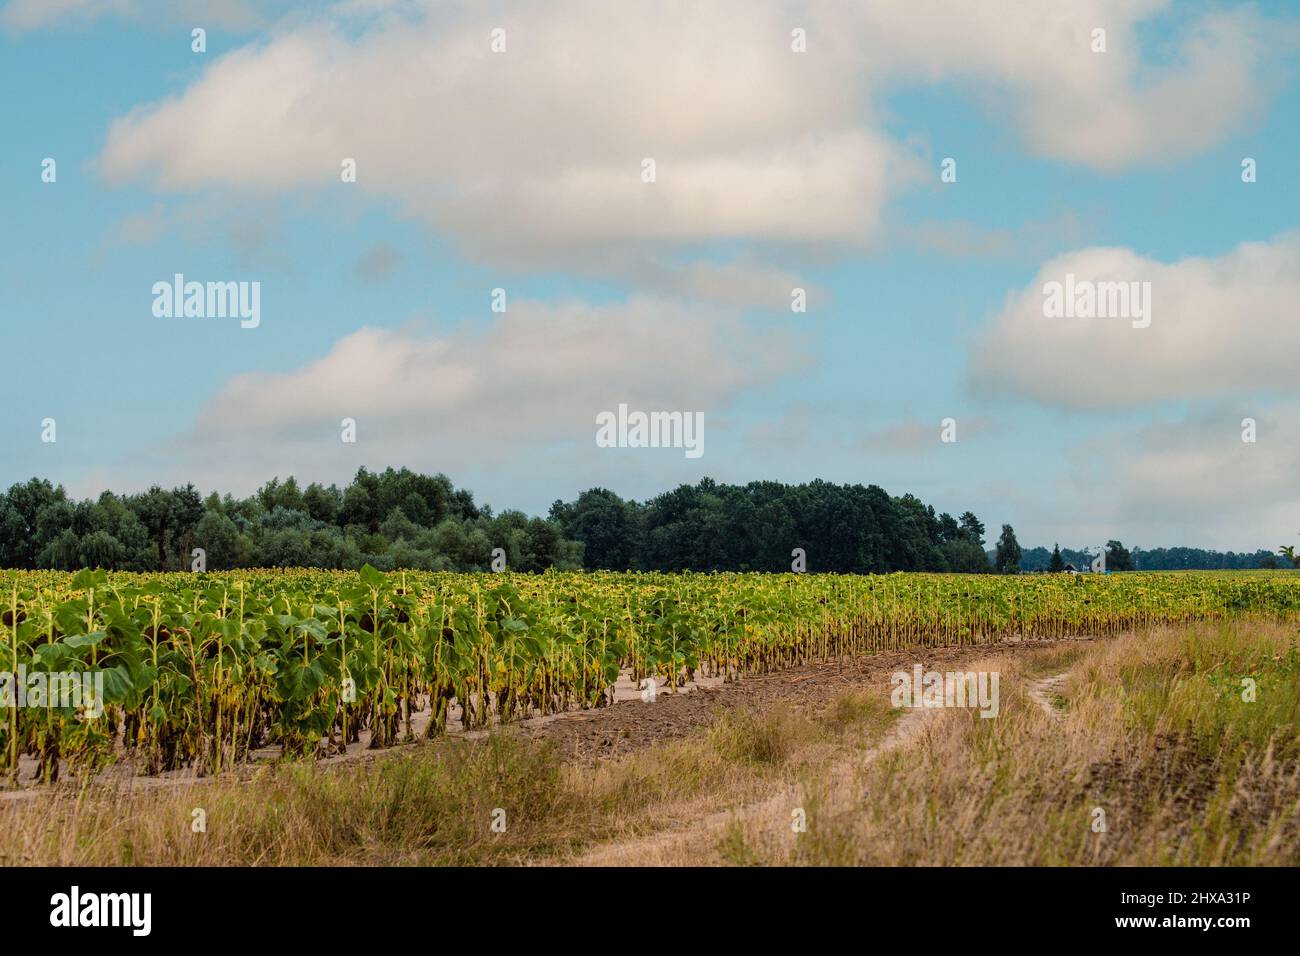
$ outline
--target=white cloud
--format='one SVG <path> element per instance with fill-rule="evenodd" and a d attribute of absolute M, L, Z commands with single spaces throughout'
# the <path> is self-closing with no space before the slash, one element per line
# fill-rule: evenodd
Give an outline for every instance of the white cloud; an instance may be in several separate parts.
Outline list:
<path fill-rule="evenodd" d="M 572 272 L 594 278 L 615 278 L 627 281 L 634 288 L 655 294 L 734 307 L 756 307 L 775 312 L 791 313 L 793 289 L 805 289 L 807 310 L 812 311 L 826 303 L 826 293 L 794 272 L 764 264 L 753 256 L 739 256 L 727 261 L 698 260 L 684 261 L 639 254 L 633 248 L 608 248 L 603 255 L 598 253 L 571 268 Z"/>
<path fill-rule="evenodd" d="M 867 91 L 840 56 L 799 57 L 790 52 L 788 22 L 775 7 L 687 6 L 670 16 L 655 7 L 561 4 L 561 9 L 521 6 L 499 15 L 437 11 L 418 19 L 383 16 L 354 35 L 335 21 L 299 26 L 220 58 L 185 94 L 114 122 L 101 161 L 110 182 L 151 174 L 167 189 L 219 184 L 259 189 L 330 185 L 337 189 L 342 158 L 356 158 L 360 189 L 397 198 L 437 227 L 454 233 L 472 252 L 524 255 L 633 238 L 665 243 L 734 238 L 855 241 L 871 232 L 894 165 L 907 162 L 885 139 L 860 124 Z M 507 25 L 508 53 L 489 52 L 489 31 L 498 22 Z M 641 162 L 649 156 L 657 163 L 657 183 L 641 182 Z"/>
<path fill-rule="evenodd" d="M 1069 409 L 1120 409 L 1146 403 L 1300 391 L 1300 326 L 1294 319 L 1294 304 L 1300 297 L 1300 233 L 1287 233 L 1268 242 L 1245 243 L 1219 258 L 1190 257 L 1165 265 L 1124 248 L 1093 248 L 1062 255 L 1046 263 L 1026 289 L 1012 295 L 974 345 L 970 370 L 972 386 L 986 396 L 1026 398 L 1045 405 Z M 1069 273 L 1082 281 L 1150 282 L 1150 326 L 1137 329 L 1125 318 L 1045 318 L 1043 284 L 1064 281 Z"/>
<path fill-rule="evenodd" d="M 566 0 L 544 6 L 509 2 L 487 11 L 436 4 L 345 5 L 310 23 L 296 19 L 268 37 L 221 57 L 184 93 L 114 121 L 100 160 L 111 183 L 146 177 L 171 190 L 221 184 L 250 190 L 340 187 L 338 166 L 345 156 L 358 161 L 358 189 L 399 202 L 476 255 L 517 260 L 567 255 L 572 262 L 618 242 L 661 246 L 715 240 L 856 244 L 874 235 L 887 197 L 919 176 L 916 156 L 878 130 L 873 103 L 889 86 L 947 81 L 983 92 L 997 112 L 1009 112 L 1034 151 L 1104 169 L 1180 156 L 1213 143 L 1259 98 L 1260 28 L 1254 14 L 1212 15 L 1193 22 L 1167 64 L 1146 63 L 1136 45 L 1135 26 L 1163 9 L 1162 3 L 1026 2 L 1015 12 L 966 0 L 913 0 L 848 7 L 775 2 L 593 5 Z M 1108 53 L 1091 53 L 1089 31 L 1100 24 L 1108 30 Z M 490 53 L 488 32 L 497 25 L 507 29 L 507 53 Z M 792 26 L 808 29 L 808 53 L 790 52 Z M 657 160 L 658 182 L 642 183 L 639 164 L 647 156 Z"/>
<path fill-rule="evenodd" d="M 1233 126 L 1262 105 L 1267 95 L 1258 75 L 1273 43 L 1287 42 L 1248 8 L 1188 18 L 1158 63 L 1137 39 L 1137 26 L 1173 9 L 1169 0 L 1026 0 L 1010 12 L 1004 5 L 946 0 L 910 0 L 906 2 L 862 4 L 860 12 L 867 35 L 879 38 L 871 47 L 872 73 L 891 83 L 914 81 L 973 83 L 989 100 L 990 110 L 1008 111 L 1033 152 L 1103 170 L 1117 170 L 1136 163 L 1172 162 L 1219 141 Z M 1092 32 L 1098 28 L 1106 30 L 1106 53 L 1092 51 Z"/>
<path fill-rule="evenodd" d="M 1086 441 L 1054 484 L 1070 508 L 1043 516 L 1043 523 L 1064 537 L 1071 522 L 1098 544 L 1111 537 L 1146 547 L 1186 545 L 1248 551 L 1293 542 L 1300 531 L 1300 499 L 1296 494 L 1296 476 L 1300 474 L 1300 402 L 1289 400 L 1270 404 L 1220 404 L 1183 418 L 1160 418 L 1144 424 L 1111 428 Z M 1256 442 L 1243 442 L 1241 422 L 1246 416 L 1257 420 Z"/>
<path fill-rule="evenodd" d="M 655 470 L 666 456 L 681 464 L 681 452 L 606 450 L 595 446 L 595 415 L 625 402 L 633 409 L 704 412 L 707 432 L 705 459 L 691 466 L 706 465 L 716 429 L 738 396 L 806 365 L 802 340 L 777 330 L 752 328 L 728 310 L 638 296 L 625 303 L 552 305 L 516 300 L 485 329 L 468 327 L 447 335 L 430 335 L 411 325 L 398 330 L 364 328 L 339 340 L 327 355 L 288 372 L 243 374 L 229 381 L 200 411 L 192 429 L 161 451 L 180 475 L 201 475 L 206 486 L 246 488 L 274 474 L 349 476 L 359 464 L 401 464 L 428 471 L 444 470 L 494 500 L 518 500 L 517 482 L 553 467 L 586 475 L 618 469 Z M 357 445 L 340 442 L 341 419 L 357 420 Z"/>

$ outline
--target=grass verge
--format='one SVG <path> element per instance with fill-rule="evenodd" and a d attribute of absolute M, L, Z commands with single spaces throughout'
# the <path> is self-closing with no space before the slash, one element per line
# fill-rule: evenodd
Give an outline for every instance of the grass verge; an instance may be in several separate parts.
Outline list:
<path fill-rule="evenodd" d="M 989 665 L 1002 667 L 1002 705 L 999 717 L 985 720 L 968 711 L 941 710 L 922 739 L 864 768 L 849 787 L 813 786 L 807 800 L 808 832 L 792 843 L 752 826 L 728 832 L 722 848 L 730 859 L 746 863 L 836 865 L 1300 865 L 1300 647 L 1294 625 L 1240 622 L 1137 633 L 1076 648 L 1049 649 Z M 1053 720 L 1026 695 L 1031 679 L 1058 672 L 1072 664 L 1061 720 Z"/>
<path fill-rule="evenodd" d="M 847 734 L 882 731 L 892 717 L 885 702 L 850 693 L 811 717 L 781 706 L 764 710 L 724 710 L 706 732 L 604 762 L 565 762 L 548 744 L 505 729 L 482 740 L 442 739 L 406 753 L 391 753 L 360 764 L 320 767 L 305 761 L 264 767 L 250 779 L 211 779 L 180 787 L 119 787 L 91 784 L 79 792 L 64 789 L 33 799 L 0 803 L 0 863 L 12 865 L 483 865 L 566 860 L 590 845 L 652 833 L 766 792 L 774 779 L 810 766 Z"/>

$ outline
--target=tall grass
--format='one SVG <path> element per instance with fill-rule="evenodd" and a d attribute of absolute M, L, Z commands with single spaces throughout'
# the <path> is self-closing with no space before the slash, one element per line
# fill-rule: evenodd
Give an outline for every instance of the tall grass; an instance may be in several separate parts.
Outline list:
<path fill-rule="evenodd" d="M 725 710 L 702 732 L 627 756 L 598 762 L 565 760 L 548 744 L 505 729 L 480 740 L 443 738 L 407 752 L 385 754 L 366 761 L 325 766 L 304 760 L 267 767 L 245 781 L 227 775 L 179 787 L 128 781 L 119 785 L 92 783 L 78 791 L 68 787 L 19 799 L 0 800 L 0 863 L 11 865 L 481 865 L 567 860 L 590 845 L 652 833 L 762 795 L 781 774 L 814 764 L 822 747 L 852 727 L 882 729 L 890 715 L 879 701 L 868 705 L 851 696 L 816 715 L 798 714 L 786 708 Z M 204 832 L 194 832 L 195 809 L 203 810 Z M 494 814 L 501 812 L 504 830 L 493 830 Z"/>
<path fill-rule="evenodd" d="M 808 832 L 791 844 L 754 829 L 729 833 L 723 850 L 735 861 L 827 865 L 1296 865 L 1300 863 L 1300 656 L 1294 627 L 1243 622 L 1139 633 L 1092 644 L 1073 662 L 1062 720 L 1052 720 L 1026 693 L 1031 678 L 1044 672 L 1033 654 L 986 664 L 1002 671 L 1003 702 L 1000 717 L 985 720 L 966 711 L 942 711 L 920 742 L 867 767 L 848 788 L 813 787 L 807 802 Z M 1257 684 L 1255 700 L 1242 699 L 1246 677 Z"/>

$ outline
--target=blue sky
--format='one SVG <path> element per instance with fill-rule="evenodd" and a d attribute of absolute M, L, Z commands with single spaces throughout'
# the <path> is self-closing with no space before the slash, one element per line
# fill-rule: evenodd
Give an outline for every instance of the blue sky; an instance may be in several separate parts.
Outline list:
<path fill-rule="evenodd" d="M 1017 528 L 1022 543 L 1276 547 L 1300 534 L 1300 364 L 1293 308 L 1300 281 L 1295 163 L 1300 156 L 1300 91 L 1293 75 L 1300 18 L 1286 4 L 1033 5 L 1013 19 L 968 10 L 969 4 L 694 5 L 649 16 L 629 7 L 353 2 L 297 9 L 257 4 L 29 3 L 0 7 L 0 83 L 5 129 L 0 155 L 0 302 L 6 322 L 0 483 L 45 475 L 80 495 L 181 482 L 244 494 L 274 475 L 344 483 L 359 465 L 443 471 L 493 505 L 537 512 L 596 483 L 639 498 L 697 478 L 861 481 Z M 1065 273 L 1153 283 L 1151 328 L 1102 319 L 1061 330 L 1034 314 L 1042 280 Z M 618 405 L 704 412 L 707 451 L 595 447 L 594 415 Z M 155 318 L 151 286 L 179 272 L 199 281 L 260 281 L 263 319 L 255 330 L 226 319 Z M 358 420 L 357 444 L 339 442 L 340 418 Z M 790 288 L 808 288 L 809 311 L 791 313 Z M 191 51 L 191 28 L 207 24 L 207 52 Z M 358 182 L 340 181 L 340 159 L 357 158 Z M 491 289 L 507 290 L 507 314 L 490 311 Z M 942 158 L 956 158 L 957 182 L 940 182 Z M 1257 160 L 1258 181 L 1241 182 L 1242 157 Z M 645 156 L 658 162 L 656 183 L 639 181 Z M 945 417 L 957 420 L 957 443 L 939 441 Z M 793 27 L 807 29 L 807 52 L 790 50 Z M 494 26 L 508 31 L 505 52 L 488 49 Z M 41 441 L 42 419 L 57 420 L 57 442 Z M 57 160 L 57 182 L 41 181 L 43 158 Z M 1240 440 L 1245 416 L 1258 421 L 1257 441 Z M 1091 50 L 1096 26 L 1107 29 L 1107 50 Z"/>

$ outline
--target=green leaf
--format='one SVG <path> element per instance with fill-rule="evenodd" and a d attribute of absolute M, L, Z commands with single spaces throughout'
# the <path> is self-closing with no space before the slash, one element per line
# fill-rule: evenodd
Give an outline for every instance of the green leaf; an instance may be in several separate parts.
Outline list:
<path fill-rule="evenodd" d="M 69 659 L 74 657 L 67 646 L 61 643 L 47 644 L 38 645 L 34 650 L 34 658 L 50 670 L 56 670 Z"/>
<path fill-rule="evenodd" d="M 71 582 L 71 588 L 78 590 L 88 590 L 106 584 L 106 579 L 103 572 L 97 572 L 87 569 L 78 572 L 73 578 Z"/>
<path fill-rule="evenodd" d="M 106 635 L 103 631 L 98 631 L 88 634 L 74 635 L 63 638 L 62 643 L 71 648 L 81 648 L 98 645 L 105 639 Z"/>
<path fill-rule="evenodd" d="M 135 689 L 127 669 L 124 665 L 102 670 L 104 685 L 104 697 L 106 703 L 124 703 Z"/>

